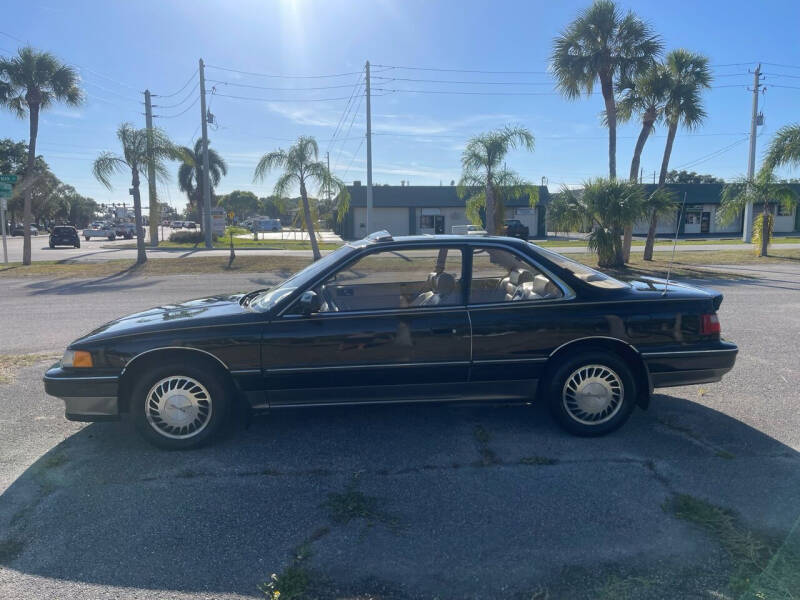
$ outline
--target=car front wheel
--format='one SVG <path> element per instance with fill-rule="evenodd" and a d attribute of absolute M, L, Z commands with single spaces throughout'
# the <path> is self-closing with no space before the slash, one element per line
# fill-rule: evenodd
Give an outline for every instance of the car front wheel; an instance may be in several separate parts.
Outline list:
<path fill-rule="evenodd" d="M 149 371 L 135 384 L 131 397 L 131 414 L 138 430 L 150 443 L 165 449 L 189 449 L 205 444 L 218 434 L 228 418 L 230 406 L 230 392 L 213 370 L 205 369 L 183 363 L 172 363 Z"/>
<path fill-rule="evenodd" d="M 550 410 L 560 425 L 570 433 L 580 436 L 600 436 L 615 430 L 627 421 L 635 405 L 637 393 L 635 379 L 629 367 L 620 357 L 612 353 L 600 351 L 589 351 L 573 355 L 558 366 L 550 379 L 547 391 Z"/>

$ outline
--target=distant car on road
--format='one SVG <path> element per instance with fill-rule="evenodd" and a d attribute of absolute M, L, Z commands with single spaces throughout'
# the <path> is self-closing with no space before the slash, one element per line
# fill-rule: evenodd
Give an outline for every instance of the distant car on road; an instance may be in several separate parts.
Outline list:
<path fill-rule="evenodd" d="M 49 246 L 51 249 L 57 246 L 72 246 L 76 248 L 80 248 L 80 242 L 78 233 L 74 226 L 55 226 L 49 236 Z"/>
<path fill-rule="evenodd" d="M 11 237 L 20 236 L 24 236 L 24 227 L 20 224 L 11 231 Z M 30 234 L 33 236 L 38 236 L 39 232 L 35 226 L 31 224 L 30 227 Z"/>
<path fill-rule="evenodd" d="M 529 228 L 521 223 L 518 219 L 506 219 L 504 222 L 504 235 L 511 237 L 515 237 L 527 241 L 529 237 Z"/>
<path fill-rule="evenodd" d="M 83 235 L 86 241 L 90 241 L 91 237 L 102 237 L 106 238 L 110 241 L 116 240 L 116 232 L 113 226 L 109 224 L 94 224 L 94 228 L 88 228 L 83 230 Z"/>
<path fill-rule="evenodd" d="M 237 403 L 256 411 L 294 407 L 430 401 L 543 401 L 563 428 L 579 436 L 604 435 L 622 426 L 636 407 L 647 408 L 654 388 L 717 382 L 734 366 L 738 347 L 722 339 L 717 311 L 724 297 L 719 292 L 646 276 L 623 282 L 534 244 L 500 236 L 414 236 L 394 238 L 384 231 L 343 246 L 276 286 L 243 294 L 224 294 L 155 308 L 111 321 L 69 344 L 62 359 L 44 375 L 46 393 L 64 399 L 67 418 L 79 421 L 117 420 L 126 412 L 145 438 L 162 448 L 190 448 L 215 439 Z"/>
<path fill-rule="evenodd" d="M 197 229 L 197 225 L 195 222 L 191 221 L 185 221 L 184 223 L 183 221 L 183 226 L 187 229 Z"/>
<path fill-rule="evenodd" d="M 451 228 L 451 233 L 455 235 L 475 235 L 488 234 L 485 230 L 475 225 L 469 224 L 471 225 L 453 225 Z"/>
<path fill-rule="evenodd" d="M 119 237 L 124 237 L 124 239 L 133 239 L 135 232 L 135 223 L 119 223 L 114 227 L 116 236 Z"/>
<path fill-rule="evenodd" d="M 172 221 L 171 226 L 172 229 L 179 229 L 183 228 L 185 222 L 178 220 L 175 221 Z"/>
<path fill-rule="evenodd" d="M 263 231 L 277 232 L 282 230 L 282 226 L 280 220 L 276 219 L 266 218 L 268 219 L 260 219 L 254 220 L 250 229 L 254 232 L 265 232 Z"/>

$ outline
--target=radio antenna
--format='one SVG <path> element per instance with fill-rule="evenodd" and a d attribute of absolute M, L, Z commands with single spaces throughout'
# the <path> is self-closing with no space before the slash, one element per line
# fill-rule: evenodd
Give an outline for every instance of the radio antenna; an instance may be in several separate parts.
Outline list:
<path fill-rule="evenodd" d="M 671 271 L 675 256 L 678 235 L 682 221 L 683 223 L 683 216 L 686 202 L 687 194 L 685 191 L 678 221 L 676 227 L 676 231 L 673 244 L 672 256 L 668 267 L 665 286 L 662 295 L 662 297 L 667 294 L 670 278 Z"/>

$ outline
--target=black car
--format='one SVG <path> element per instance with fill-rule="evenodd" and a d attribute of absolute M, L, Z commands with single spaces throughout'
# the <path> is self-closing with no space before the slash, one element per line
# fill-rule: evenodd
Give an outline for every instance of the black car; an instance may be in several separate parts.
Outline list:
<path fill-rule="evenodd" d="M 529 228 L 521 223 L 518 219 L 506 219 L 504 222 L 504 235 L 511 237 L 515 237 L 526 241 L 529 237 Z"/>
<path fill-rule="evenodd" d="M 77 230 L 71 226 L 55 226 L 49 236 L 49 245 L 51 249 L 57 246 L 72 246 L 76 248 L 80 248 L 80 242 Z"/>
<path fill-rule="evenodd" d="M 20 224 L 11 230 L 11 236 L 13 237 L 20 236 L 24 236 L 24 226 Z M 38 236 L 38 230 L 32 223 L 30 226 L 30 236 Z"/>
<path fill-rule="evenodd" d="M 636 406 L 647 408 L 653 388 L 717 381 L 733 367 L 738 347 L 721 339 L 717 314 L 722 294 L 650 277 L 624 283 L 534 244 L 506 237 L 448 236 L 393 237 L 382 231 L 338 249 L 273 288 L 234 295 L 217 296 L 155 308 L 107 323 L 69 345 L 61 361 L 43 376 L 47 393 L 64 399 L 67 419 L 86 421 L 112 420 L 127 412 L 145 437 L 161 447 L 184 448 L 202 444 L 217 433 L 236 402 L 255 411 L 287 407 L 392 402 L 447 401 L 526 401 L 537 397 L 548 403 L 558 423 L 576 435 L 601 435 L 622 426 Z"/>

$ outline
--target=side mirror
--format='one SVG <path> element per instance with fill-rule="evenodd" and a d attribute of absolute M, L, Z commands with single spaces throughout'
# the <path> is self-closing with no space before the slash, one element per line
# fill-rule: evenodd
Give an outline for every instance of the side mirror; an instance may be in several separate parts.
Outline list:
<path fill-rule="evenodd" d="M 311 290 L 309 290 L 302 293 L 300 297 L 299 302 L 302 314 L 307 316 L 313 313 L 319 312 L 321 308 L 321 300 L 318 294 Z"/>

